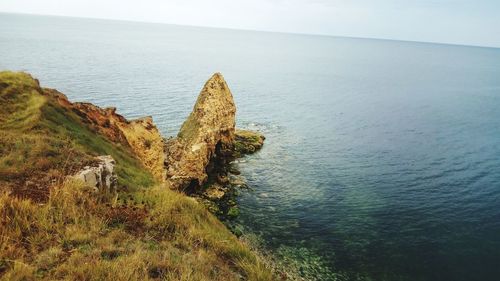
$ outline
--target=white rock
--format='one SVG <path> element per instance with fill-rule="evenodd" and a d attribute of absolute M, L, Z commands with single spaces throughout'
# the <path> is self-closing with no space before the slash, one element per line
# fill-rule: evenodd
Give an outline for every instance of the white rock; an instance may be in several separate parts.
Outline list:
<path fill-rule="evenodd" d="M 87 166 L 82 170 L 77 173 L 74 178 L 78 179 L 84 182 L 86 185 L 95 189 L 95 191 L 102 191 L 115 192 L 117 187 L 117 177 L 114 171 L 114 167 L 116 163 L 114 159 L 109 155 L 95 157 L 98 161 L 97 165 L 93 167 Z"/>

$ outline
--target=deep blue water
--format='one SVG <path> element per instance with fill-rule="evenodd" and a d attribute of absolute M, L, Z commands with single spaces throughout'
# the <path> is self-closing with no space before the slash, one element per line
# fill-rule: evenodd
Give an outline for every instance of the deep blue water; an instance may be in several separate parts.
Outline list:
<path fill-rule="evenodd" d="M 500 49 L 389 41 L 256 32 L 99 20 L 0 14 L 0 69 L 29 71 L 46 86 L 59 89 L 73 100 L 92 102 L 102 106 L 115 106 L 128 118 L 151 114 L 164 135 L 174 135 L 190 111 L 204 82 L 217 70 L 223 73 L 235 97 L 239 126 L 262 130 L 267 137 L 264 150 L 238 164 L 253 190 L 242 192 L 239 200 L 242 212 L 238 219 L 247 233 L 260 235 L 269 249 L 304 267 L 305 276 L 324 280 L 337 278 L 343 280 L 500 280 Z"/>

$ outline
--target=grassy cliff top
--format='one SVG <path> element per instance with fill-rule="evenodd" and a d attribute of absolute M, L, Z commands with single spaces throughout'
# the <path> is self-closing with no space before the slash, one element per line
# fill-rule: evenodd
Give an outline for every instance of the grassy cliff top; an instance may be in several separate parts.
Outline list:
<path fill-rule="evenodd" d="M 117 162 L 117 173 L 120 186 L 130 188 L 151 186 L 155 183 L 150 173 L 146 171 L 128 149 L 110 141 L 90 129 L 77 114 L 61 105 L 48 93 L 52 90 L 41 88 L 36 80 L 26 73 L 0 72 L 0 185 L 9 186 L 12 192 L 21 196 L 43 201 L 48 195 L 48 185 L 78 170 L 92 162 L 94 156 L 101 155 L 112 155 Z"/>
<path fill-rule="evenodd" d="M 113 142 L 94 131 L 75 113 L 57 101 L 48 89 L 41 88 L 36 80 L 26 73 L 0 72 L 0 280 L 274 280 L 272 273 L 264 264 L 259 256 L 227 230 L 225 226 L 193 199 L 158 185 L 129 149 Z M 97 195 L 79 182 L 64 180 L 65 176 L 92 162 L 93 156 L 111 154 L 117 162 L 116 169 L 121 189 L 118 197 L 112 198 Z"/>

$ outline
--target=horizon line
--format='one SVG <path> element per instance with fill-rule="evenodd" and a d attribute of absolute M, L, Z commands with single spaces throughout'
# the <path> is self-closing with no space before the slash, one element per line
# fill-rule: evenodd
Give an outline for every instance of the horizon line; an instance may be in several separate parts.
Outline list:
<path fill-rule="evenodd" d="M 362 40 L 371 40 L 390 41 L 406 43 L 432 44 L 462 47 L 484 48 L 493 49 L 500 49 L 500 46 L 477 45 L 460 43 L 429 41 L 421 41 L 404 39 L 386 38 L 364 37 L 358 36 L 340 35 L 317 33 L 309 33 L 293 32 L 270 30 L 247 29 L 243 28 L 236 28 L 216 26 L 210 26 L 194 25 L 173 23 L 153 21 L 136 20 L 128 19 L 105 18 L 86 16 L 73 16 L 53 14 L 24 13 L 22 12 L 10 12 L 0 11 L 0 14 L 6 14 L 28 16 L 53 17 L 67 18 L 89 20 L 93 20 L 110 21 L 130 23 L 148 24 L 167 25 L 183 27 L 200 28 L 218 29 L 235 31 L 254 32 L 276 33 L 280 34 L 325 37 L 342 38 Z"/>

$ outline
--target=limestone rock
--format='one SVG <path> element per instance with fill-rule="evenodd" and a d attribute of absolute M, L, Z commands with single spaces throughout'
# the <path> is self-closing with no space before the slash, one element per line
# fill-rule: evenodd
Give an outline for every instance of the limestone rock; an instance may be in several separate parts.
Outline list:
<path fill-rule="evenodd" d="M 148 116 L 125 123 L 119 123 L 118 126 L 121 130 L 126 138 L 127 142 L 139 159 L 151 172 L 158 180 L 165 180 L 165 171 L 164 164 L 165 160 L 164 147 L 164 140 L 156 126 L 154 125 L 152 117 Z"/>
<path fill-rule="evenodd" d="M 168 140 L 165 147 L 166 157 L 167 180 L 173 189 L 194 191 L 207 181 L 211 174 L 217 174 L 216 168 L 225 166 L 226 158 L 232 155 L 234 138 L 236 109 L 231 92 L 221 73 L 216 73 L 208 80 L 200 93 L 192 112 L 182 126 L 177 138 Z"/>
<path fill-rule="evenodd" d="M 109 155 L 104 156 L 100 156 L 96 158 L 97 162 L 96 166 L 87 166 L 73 177 L 82 181 L 88 186 L 93 188 L 97 191 L 116 192 L 117 186 L 117 177 L 114 171 L 114 167 L 116 163 L 114 159 Z"/>
<path fill-rule="evenodd" d="M 216 183 L 211 185 L 203 192 L 203 194 L 204 196 L 211 200 L 218 200 L 222 198 L 225 194 L 227 190 L 227 188 L 225 188 L 221 185 Z"/>

